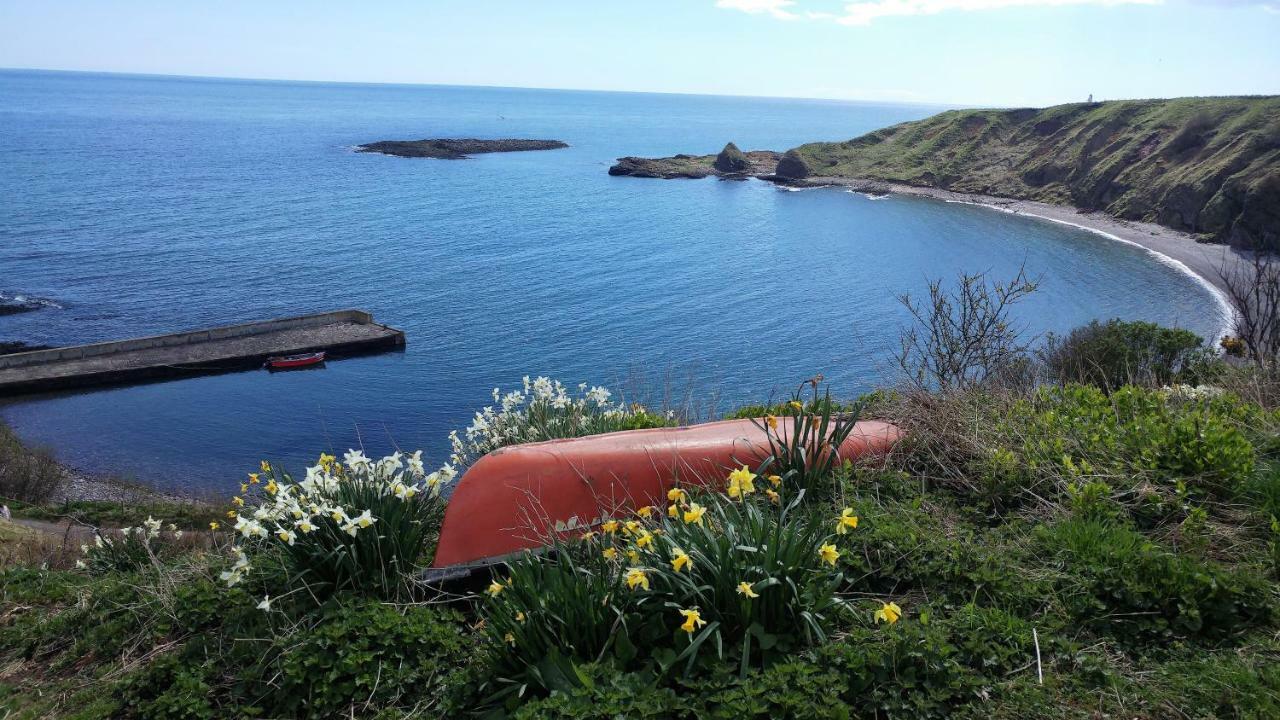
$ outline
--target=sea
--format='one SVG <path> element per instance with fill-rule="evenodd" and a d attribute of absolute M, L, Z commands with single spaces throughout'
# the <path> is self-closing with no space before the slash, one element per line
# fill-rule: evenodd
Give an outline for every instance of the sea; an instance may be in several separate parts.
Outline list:
<path fill-rule="evenodd" d="M 0 340 L 66 346 L 345 308 L 361 308 L 407 334 L 404 350 L 334 361 L 319 370 L 285 373 L 249 371 L 128 386 L 0 399 L 0 416 L 20 437 L 86 473 L 116 475 L 168 490 L 229 492 L 263 458 L 298 470 L 323 451 L 362 447 L 370 454 L 419 449 L 434 463 L 447 458 L 447 435 L 527 375 L 609 387 L 616 397 L 707 419 L 746 403 L 786 397 L 802 381 L 822 373 L 834 395 L 849 397 L 895 381 L 898 337 L 910 320 L 899 296 L 921 297 L 930 279 L 976 272 L 1007 280 L 1024 264 L 1041 285 L 1014 313 L 1028 336 L 1062 332 L 1093 319 L 1145 319 L 1213 335 L 1219 322 L 1213 295 L 1193 279 L 1135 247 L 1077 228 L 979 207 L 912 197 L 871 197 L 841 189 L 792 191 L 760 181 L 660 180 L 608 176 L 615 157 L 717 152 L 729 140 L 744 149 L 783 150 L 811 140 L 840 140 L 944 110 L 936 106 L 766 98 L 416 85 L 342 84 L 0 70 L 0 301 L 36 303 L 36 311 L 0 316 Z M 555 139 L 569 144 L 562 150 L 482 155 L 466 160 L 407 159 L 354 152 L 353 146 L 371 141 L 438 137 Z"/>

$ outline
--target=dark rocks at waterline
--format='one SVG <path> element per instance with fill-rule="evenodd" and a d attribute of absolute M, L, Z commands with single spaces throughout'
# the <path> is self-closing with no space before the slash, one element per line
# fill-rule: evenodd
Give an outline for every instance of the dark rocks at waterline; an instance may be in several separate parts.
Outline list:
<path fill-rule="evenodd" d="M 698 156 L 681 154 L 663 158 L 621 157 L 609 170 L 609 175 L 667 179 L 687 178 L 696 179 L 714 176 L 724 179 L 744 179 L 750 177 L 766 177 L 772 175 L 779 156 L 777 152 L 760 150 L 743 152 L 731 143 L 719 154 Z M 721 166 L 739 168 L 735 170 L 724 170 Z M 720 162 L 723 156 L 726 162 Z"/>
<path fill-rule="evenodd" d="M 778 162 L 775 173 L 780 178 L 791 180 L 797 180 L 807 178 L 810 174 L 810 169 L 804 160 L 796 150 L 792 149 L 787 151 Z"/>
<path fill-rule="evenodd" d="M 492 140 L 474 139 L 425 139 L 412 141 L 389 140 L 360 145 L 355 148 L 357 152 L 374 153 L 410 158 L 462 159 L 475 154 L 562 149 L 569 147 L 565 142 L 551 140 L 496 139 Z"/>
<path fill-rule="evenodd" d="M 714 168 L 723 173 L 747 173 L 750 169 L 750 165 L 745 155 L 733 142 L 728 142 L 717 156 L 713 164 Z"/>
<path fill-rule="evenodd" d="M 48 349 L 52 349 L 53 346 L 33 344 L 29 344 L 22 342 L 16 342 L 0 341 L 0 355 L 4 355 Z"/>

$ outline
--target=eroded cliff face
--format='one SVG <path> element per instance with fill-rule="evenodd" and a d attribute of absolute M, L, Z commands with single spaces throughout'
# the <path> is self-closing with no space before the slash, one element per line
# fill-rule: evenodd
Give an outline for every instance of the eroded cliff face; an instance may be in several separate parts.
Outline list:
<path fill-rule="evenodd" d="M 1041 109 L 953 111 L 880 130 L 843 143 L 812 143 L 795 149 L 814 177 L 857 178 L 1067 204 L 1090 210 L 1101 210 L 1122 218 L 1149 221 L 1235 245 L 1280 248 L 1280 97 L 1202 98 L 1074 104 Z"/>

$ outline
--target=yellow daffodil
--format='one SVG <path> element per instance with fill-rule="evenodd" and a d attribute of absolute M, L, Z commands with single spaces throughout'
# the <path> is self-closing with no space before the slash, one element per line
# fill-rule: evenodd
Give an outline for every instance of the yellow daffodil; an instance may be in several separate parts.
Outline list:
<path fill-rule="evenodd" d="M 800 411 L 803 409 L 803 405 L 800 401 L 792 400 L 788 404 L 791 409 L 796 411 Z"/>
<path fill-rule="evenodd" d="M 751 584 L 744 581 L 739 583 L 736 589 L 737 593 L 744 596 L 749 599 L 756 598 L 759 596 L 753 589 Z"/>
<path fill-rule="evenodd" d="M 632 563 L 639 563 L 640 559 L 638 552 L 635 550 L 628 550 L 626 553 L 628 560 Z"/>
<path fill-rule="evenodd" d="M 593 531 L 586 531 L 580 535 L 580 540 L 585 541 L 590 540 L 596 533 Z"/>
<path fill-rule="evenodd" d="M 629 535 L 635 534 L 640 528 L 640 522 L 633 520 L 626 522 L 624 526 L 624 534 Z"/>
<path fill-rule="evenodd" d="M 820 548 L 818 553 L 822 561 L 826 562 L 834 567 L 840 555 L 840 553 L 833 544 L 823 544 Z"/>
<path fill-rule="evenodd" d="M 774 505 L 780 504 L 780 495 L 775 491 L 771 489 L 766 489 L 765 492 L 767 496 Z"/>
<path fill-rule="evenodd" d="M 894 602 L 883 603 L 881 608 L 875 612 L 874 616 L 877 623 L 883 621 L 892 624 L 896 623 L 902 615 L 902 609 Z"/>
<path fill-rule="evenodd" d="M 278 486 L 274 480 L 275 479 L 270 479 L 264 487 L 267 493 L 274 495 L 278 490 Z"/>
<path fill-rule="evenodd" d="M 319 457 L 319 465 L 330 465 L 336 462 L 336 456 L 331 454 L 326 454 L 322 453 Z"/>
<path fill-rule="evenodd" d="M 243 499 L 238 496 L 232 497 L 232 504 L 238 507 L 243 507 L 245 503 Z"/>
<path fill-rule="evenodd" d="M 493 580 L 487 590 L 488 594 L 492 597 L 497 597 L 503 590 L 505 586 L 501 583 Z"/>
<path fill-rule="evenodd" d="M 641 530 L 636 539 L 636 547 L 643 549 L 650 547 L 653 541 L 653 536 L 648 530 Z"/>
<path fill-rule="evenodd" d="M 670 562 L 675 572 L 679 572 L 684 569 L 691 566 L 691 558 L 682 550 L 677 548 L 673 550 L 673 556 Z"/>
<path fill-rule="evenodd" d="M 679 507 L 675 504 L 669 505 L 667 513 L 670 518 L 675 518 L 679 517 Z"/>
<path fill-rule="evenodd" d="M 782 477 L 779 475 L 774 474 L 767 476 L 767 480 L 775 487 L 779 486 L 782 481 Z"/>
<path fill-rule="evenodd" d="M 256 484 L 260 482 L 259 477 L 260 477 L 258 473 L 250 473 L 248 476 L 251 484 Z"/>
<path fill-rule="evenodd" d="M 219 529 L 219 523 L 216 521 L 211 521 L 209 524 L 210 530 L 215 531 Z"/>
<path fill-rule="evenodd" d="M 853 511 L 849 508 L 844 508 L 840 516 L 836 522 L 836 533 L 840 535 L 846 534 L 849 529 L 857 529 L 859 518 L 853 514 Z"/>
<path fill-rule="evenodd" d="M 226 513 L 226 517 L 230 519 L 233 519 L 237 517 L 237 514 L 235 510 L 228 510 Z"/>
<path fill-rule="evenodd" d="M 691 503 L 688 510 L 683 513 L 683 521 L 687 524 L 697 523 L 700 524 L 707 509 L 697 503 Z"/>
<path fill-rule="evenodd" d="M 766 418 L 766 423 L 770 429 L 775 430 L 778 428 L 778 419 L 772 415 L 767 415 Z"/>
<path fill-rule="evenodd" d="M 504 640 L 512 646 L 514 647 L 516 643 L 514 635 L 509 632 L 504 635 Z"/>
<path fill-rule="evenodd" d="M 650 587 L 649 580 L 644 569 L 637 567 L 631 567 L 626 574 L 625 581 L 629 588 L 633 590 L 639 587 L 647 591 Z"/>
<path fill-rule="evenodd" d="M 248 483 L 241 483 L 240 487 L 241 491 L 242 494 L 247 493 L 249 488 L 249 487 Z"/>
<path fill-rule="evenodd" d="M 667 494 L 667 498 L 670 502 L 675 503 L 687 501 L 687 493 L 682 489 L 677 487 L 669 490 Z"/>
<path fill-rule="evenodd" d="M 647 505 L 640 508 L 635 512 L 639 517 L 647 519 L 651 517 L 654 510 L 654 507 L 651 505 Z"/>
<path fill-rule="evenodd" d="M 526 621 L 527 617 L 523 611 L 518 611 L 515 617 L 516 621 L 522 623 Z"/>
<path fill-rule="evenodd" d="M 270 463 L 266 460 L 262 460 L 260 464 L 261 469 L 263 473 L 271 472 L 271 467 Z"/>
<path fill-rule="evenodd" d="M 611 520 L 601 524 L 601 530 L 606 533 L 615 534 L 619 530 L 620 524 L 617 520 Z"/>
<path fill-rule="evenodd" d="M 682 609 L 678 611 L 685 619 L 680 628 L 691 635 L 697 628 L 706 625 L 706 621 L 702 620 L 699 611 L 696 609 Z"/>
<path fill-rule="evenodd" d="M 602 553 L 603 557 L 608 560 L 612 560 L 616 559 L 617 555 L 617 550 L 612 547 L 607 547 Z"/>
<path fill-rule="evenodd" d="M 742 467 L 731 472 L 729 476 L 729 482 L 728 495 L 732 498 L 738 498 L 755 492 L 753 481 L 757 476 L 749 471 L 745 464 Z"/>

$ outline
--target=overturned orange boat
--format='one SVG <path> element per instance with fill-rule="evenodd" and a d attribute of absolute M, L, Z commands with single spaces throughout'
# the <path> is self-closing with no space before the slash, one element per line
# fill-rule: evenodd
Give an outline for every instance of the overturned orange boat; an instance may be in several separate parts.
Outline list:
<path fill-rule="evenodd" d="M 524 549 L 542 547 L 552 538 L 567 532 L 581 532 L 605 520 L 647 505 L 665 507 L 667 491 L 678 483 L 695 484 L 723 481 L 729 469 L 743 465 L 754 467 L 769 454 L 765 432 L 753 420 L 743 419 L 672 428 L 647 429 L 520 445 L 497 450 L 481 458 L 463 475 L 447 506 L 433 567 L 441 568 L 490 563 Z M 877 421 L 859 421 L 839 449 L 839 458 L 852 460 L 883 455 L 901 436 L 897 426 Z"/>

